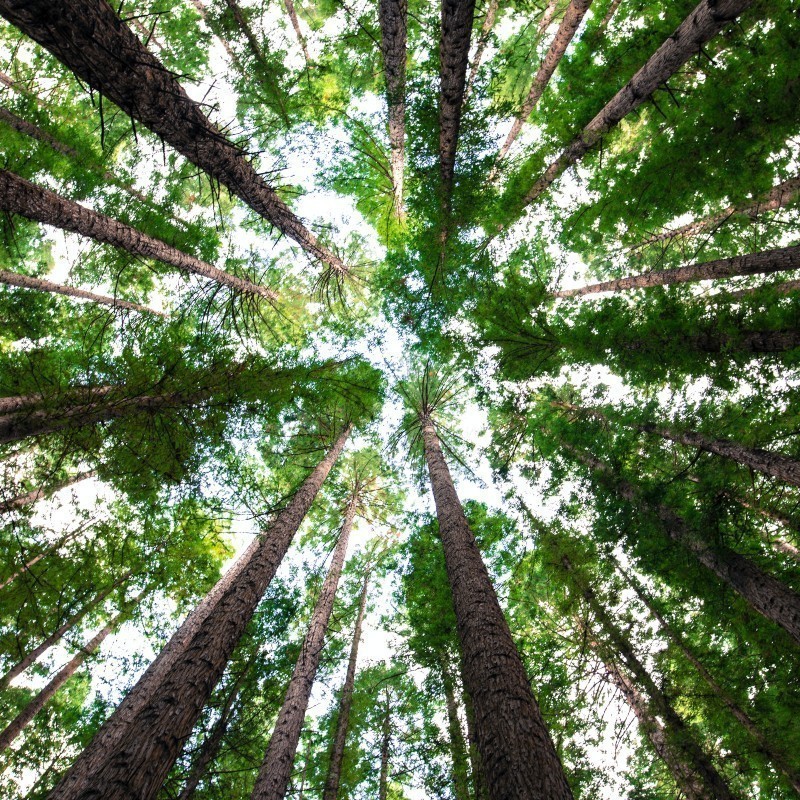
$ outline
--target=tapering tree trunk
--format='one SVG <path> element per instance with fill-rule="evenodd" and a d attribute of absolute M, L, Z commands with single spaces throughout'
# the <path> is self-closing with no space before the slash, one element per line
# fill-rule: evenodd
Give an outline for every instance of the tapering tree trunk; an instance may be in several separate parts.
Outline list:
<path fill-rule="evenodd" d="M 321 245 L 247 160 L 241 148 L 226 139 L 202 112 L 200 104 L 190 99 L 173 75 L 145 47 L 105 0 L 0 0 L 0 14 L 48 50 L 86 83 L 151 130 L 192 163 L 223 185 L 284 234 L 298 243 L 311 255 L 325 262 L 338 272 L 347 270 L 342 261 Z"/>
<path fill-rule="evenodd" d="M 345 682 L 342 688 L 339 705 L 337 724 L 323 796 L 323 800 L 337 800 L 340 782 L 354 688 L 359 644 L 366 607 L 367 595 L 370 572 L 366 571 L 362 587 L 352 641 Z"/>
<path fill-rule="evenodd" d="M 50 681 L 25 707 L 0 735 L 0 752 L 6 750 L 16 738 L 57 692 L 89 657 L 97 650 L 106 638 L 124 621 L 129 617 L 132 611 L 149 591 L 148 588 L 131 601 L 98 632 Z"/>
<path fill-rule="evenodd" d="M 499 164 L 506 156 L 537 104 L 565 53 L 593 0 L 571 0 L 554 38 L 534 78 L 527 96 L 518 115 L 497 155 L 495 167 L 493 167 L 491 181 L 496 177 Z"/>
<path fill-rule="evenodd" d="M 543 11 L 542 16 L 539 22 L 537 34 L 540 39 L 542 37 L 549 27 L 555 15 L 558 4 L 558 0 L 550 0 Z"/>
<path fill-rule="evenodd" d="M 472 90 L 481 62 L 484 52 L 494 25 L 499 7 L 499 0 L 488 0 L 479 38 L 476 47 L 475 53 L 469 75 L 467 79 L 464 94 L 463 104 L 466 105 Z"/>
<path fill-rule="evenodd" d="M 388 796 L 388 787 L 389 765 L 391 738 L 391 710 L 389 694 L 387 688 L 386 693 L 386 698 L 385 709 L 382 722 L 381 741 L 381 762 L 379 778 L 379 800 L 387 800 Z"/>
<path fill-rule="evenodd" d="M 33 566 L 48 555 L 60 549 L 63 545 L 77 537 L 83 531 L 83 527 L 76 528 L 76 530 L 64 535 L 51 545 L 26 562 L 22 567 L 13 573 L 0 584 L 0 590 L 4 589 L 20 576 L 29 570 Z"/>
<path fill-rule="evenodd" d="M 214 30 L 213 32 L 218 41 L 222 46 L 231 62 L 240 67 L 239 62 L 229 43 Z M 211 29 L 211 23 L 208 15 L 208 11 L 202 0 L 192 0 L 193 5 L 206 25 Z"/>
<path fill-rule="evenodd" d="M 734 334 L 728 334 L 717 331 L 682 337 L 686 347 L 702 353 L 717 355 L 737 354 L 759 356 L 787 352 L 800 346 L 800 330 L 794 329 L 781 329 L 777 330 L 743 330 Z"/>
<path fill-rule="evenodd" d="M 407 0 L 379 0 L 379 18 L 381 30 L 381 47 L 384 65 L 388 111 L 388 127 L 390 146 L 390 163 L 394 198 L 393 205 L 396 216 L 401 218 L 404 214 L 404 167 L 406 61 L 407 21 L 408 7 Z"/>
<path fill-rule="evenodd" d="M 321 657 L 338 584 L 344 563 L 349 537 L 356 511 L 357 496 L 353 495 L 348 504 L 330 567 L 319 596 L 297 661 L 263 761 L 251 796 L 252 800 L 281 800 L 285 797 L 292 774 L 296 752 L 305 719 L 308 703 Z"/>
<path fill-rule="evenodd" d="M 0 502 L 0 514 L 4 513 L 31 505 L 43 498 L 48 497 L 63 489 L 74 485 L 84 480 L 92 478 L 96 476 L 96 471 L 91 470 L 79 473 L 67 479 L 45 487 L 40 487 L 5 501 Z"/>
<path fill-rule="evenodd" d="M 604 17 L 600 22 L 596 31 L 597 35 L 604 33 L 616 13 L 616 12 L 621 4 L 622 0 L 612 0 Z"/>
<path fill-rule="evenodd" d="M 465 691 L 463 695 L 465 714 L 467 725 L 467 735 L 472 782 L 472 795 L 475 800 L 487 800 L 488 794 L 480 760 L 475 729 L 475 713 L 473 704 L 469 693 Z"/>
<path fill-rule="evenodd" d="M 453 787 L 453 794 L 454 800 L 469 800 L 467 750 L 458 714 L 454 680 L 447 663 L 447 656 L 443 654 L 441 659 L 442 679 L 446 703 L 448 722 L 448 731 L 450 744 Z"/>
<path fill-rule="evenodd" d="M 751 297 L 764 290 L 767 289 L 779 295 L 789 295 L 794 293 L 800 291 L 800 280 L 783 281 L 773 282 L 728 293 L 728 296 L 733 299 L 738 299 Z"/>
<path fill-rule="evenodd" d="M 274 302 L 276 294 L 271 290 L 230 274 L 143 233 L 132 227 L 66 199 L 49 190 L 34 184 L 6 170 L 0 170 L 0 209 L 46 224 L 85 236 L 99 242 L 113 245 L 135 255 L 159 261 L 176 267 L 181 270 L 205 277 L 241 293 L 260 296 Z"/>
<path fill-rule="evenodd" d="M 552 296 L 558 298 L 565 298 L 603 292 L 618 292 L 624 290 L 646 288 L 706 280 L 716 280 L 739 276 L 774 273 L 789 270 L 800 269 L 800 246 L 792 246 L 665 270 L 655 271 L 642 274 L 554 292 Z"/>
<path fill-rule="evenodd" d="M 298 489 L 289 503 L 277 516 L 267 532 L 252 544 L 245 561 L 230 581 L 224 578 L 189 626 L 184 625 L 168 646 L 169 652 L 160 663 L 155 662 L 130 694 L 133 699 L 126 705 L 127 698 L 82 754 L 72 769 L 49 795 L 50 800 L 75 800 L 101 796 L 106 800 L 127 800 L 134 795 L 139 800 L 150 800 L 155 797 L 221 676 L 231 655 L 321 486 L 345 445 L 350 429 L 348 425 L 328 453 Z"/>
<path fill-rule="evenodd" d="M 572 796 L 557 755 L 530 687 L 526 674 L 484 563 L 454 487 L 433 423 L 427 415 L 420 418 L 427 465 L 434 497 L 463 658 L 464 687 L 473 700 L 476 714 L 476 737 L 491 800 L 568 800 Z"/>
<path fill-rule="evenodd" d="M 306 39 L 301 29 L 293 0 L 283 0 L 289 18 L 299 44 L 303 53 L 307 68 L 310 66 L 310 56 L 308 50 Z"/>
<path fill-rule="evenodd" d="M 57 397 L 64 405 L 90 403 L 95 402 L 121 387 L 111 384 L 100 386 L 81 386 L 69 387 L 59 391 Z M 53 396 L 40 393 L 14 396 L 0 398 L 0 414 L 4 415 L 38 408 L 57 398 Z"/>
<path fill-rule="evenodd" d="M 523 208 L 537 200 L 567 168 L 578 162 L 599 140 L 625 117 L 648 99 L 658 87 L 666 83 L 686 61 L 699 52 L 703 45 L 719 33 L 726 25 L 734 20 L 752 4 L 752 0 L 702 0 L 699 4 L 631 79 L 585 127 L 581 132 L 549 166 L 524 197 Z"/>

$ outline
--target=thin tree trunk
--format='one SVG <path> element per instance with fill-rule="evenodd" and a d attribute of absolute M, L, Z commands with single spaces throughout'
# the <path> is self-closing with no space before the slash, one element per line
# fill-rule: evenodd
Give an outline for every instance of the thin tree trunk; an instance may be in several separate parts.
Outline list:
<path fill-rule="evenodd" d="M 702 0 L 670 37 L 666 40 L 646 63 L 550 165 L 525 196 L 523 202 L 523 208 L 538 199 L 566 169 L 579 161 L 600 139 L 626 116 L 647 100 L 659 87 L 667 82 L 683 64 L 700 51 L 703 45 L 719 33 L 726 25 L 734 20 L 752 4 L 752 0 Z"/>
<path fill-rule="evenodd" d="M 381 48 L 383 57 L 388 109 L 388 127 L 390 146 L 390 163 L 394 197 L 393 206 L 396 217 L 401 218 L 404 214 L 404 168 L 406 59 L 407 27 L 407 17 L 408 9 L 407 0 L 379 0 L 379 18 L 381 30 Z"/>
<path fill-rule="evenodd" d="M 593 0 L 571 0 L 548 51 L 543 60 L 534 78 L 527 96 L 520 111 L 499 151 L 489 181 L 495 180 L 500 162 L 504 159 L 539 101 L 591 4 Z"/>
<path fill-rule="evenodd" d="M 737 334 L 727 334 L 716 331 L 683 337 L 686 346 L 699 352 L 715 355 L 740 354 L 756 356 L 787 352 L 800 346 L 800 330 L 792 329 L 780 329 L 778 330 L 744 330 Z"/>
<path fill-rule="evenodd" d="M 286 795 L 294 765 L 294 761 L 310 696 L 321 657 L 330 618 L 356 511 L 357 495 L 354 494 L 349 501 L 330 567 L 319 596 L 297 661 L 263 761 L 251 796 L 252 800 L 282 800 Z"/>
<path fill-rule="evenodd" d="M 330 265 L 334 270 L 343 272 L 347 269 L 340 259 L 321 245 L 247 160 L 241 148 L 226 139 L 204 114 L 199 103 L 191 100 L 175 78 L 143 45 L 106 0 L 0 0 L 0 14 L 48 50 L 87 84 L 151 130 L 187 159 L 220 183 L 313 256 Z"/>
<path fill-rule="evenodd" d="M 183 252 L 162 241 L 149 236 L 132 227 L 66 199 L 49 190 L 34 184 L 6 170 L 0 170 L 0 208 L 36 221 L 85 236 L 102 243 L 110 244 L 138 256 L 156 260 L 176 267 L 181 270 L 202 276 L 245 294 L 261 296 L 271 301 L 276 300 L 276 294 L 271 290 L 230 274 Z"/>
<path fill-rule="evenodd" d="M 212 31 L 219 42 L 222 46 L 231 62 L 241 70 L 238 60 L 229 43 L 215 31 Z M 192 0 L 192 4 L 198 12 L 204 23 L 211 29 L 211 24 L 208 15 L 208 10 L 201 0 Z"/>
<path fill-rule="evenodd" d="M 16 738 L 56 693 L 72 676 L 78 669 L 100 646 L 107 637 L 124 621 L 129 617 L 132 611 L 151 589 L 146 589 L 130 602 L 99 631 L 50 681 L 25 707 L 0 735 L 0 752 L 6 750 Z"/>
<path fill-rule="evenodd" d="M 454 800 L 469 800 L 467 754 L 467 750 L 458 714 L 458 708 L 455 693 L 454 680 L 447 663 L 447 656 L 443 653 L 441 658 L 442 678 L 446 703 L 452 767 L 453 793 Z"/>
<path fill-rule="evenodd" d="M 29 570 L 33 566 L 51 553 L 56 551 L 65 544 L 78 536 L 84 530 L 83 526 L 61 537 L 54 543 L 25 563 L 22 567 L 7 578 L 0 584 L 0 591 L 9 585 L 17 578 Z"/>
<path fill-rule="evenodd" d="M 494 800 L 569 800 L 572 796 L 557 755 L 529 685 L 528 679 L 490 579 L 456 492 L 432 420 L 423 414 L 420 419 L 426 461 L 429 471 L 463 656 L 464 689 L 470 694 L 475 707 L 477 740 L 490 797 Z"/>
<path fill-rule="evenodd" d="M 768 739 L 757 725 L 735 700 L 717 681 L 703 664 L 681 635 L 666 618 L 638 580 L 628 572 L 615 560 L 616 567 L 641 601 L 660 625 L 661 629 L 693 666 L 719 700 L 757 743 L 758 748 L 787 779 L 796 792 L 800 793 L 800 774 L 789 765 L 784 756 L 773 748 Z"/>
<path fill-rule="evenodd" d="M 475 800 L 487 800 L 488 795 L 478 750 L 475 728 L 475 713 L 473 704 L 469 693 L 464 690 L 463 697 L 467 727 L 467 735 L 472 782 L 472 792 Z"/>
<path fill-rule="evenodd" d="M 660 520 L 668 537 L 694 555 L 699 562 L 735 591 L 755 610 L 784 629 L 796 641 L 800 645 L 800 595 L 772 576 L 764 572 L 748 559 L 721 545 L 712 547 L 673 510 L 662 503 L 651 504 L 644 501 L 640 493 L 633 485 L 616 474 L 608 464 L 562 441 L 562 446 L 574 455 L 576 459 L 608 481 L 615 491 L 634 506 L 654 515 Z"/>
<path fill-rule="evenodd" d="M 481 62 L 482 58 L 495 22 L 499 6 L 499 0 L 488 0 L 485 15 L 469 75 L 467 79 L 464 94 L 463 104 L 467 105 Z"/>
<path fill-rule="evenodd" d="M 44 292 L 59 294 L 72 298 L 83 299 L 102 305 L 143 313 L 166 317 L 165 313 L 140 304 L 118 298 L 101 295 L 78 288 L 52 282 L 48 280 L 29 276 L 0 268 L 0 282 L 12 286 Z"/>
<path fill-rule="evenodd" d="M 227 663 L 321 486 L 345 445 L 351 428 L 348 424 L 328 453 L 298 489 L 289 503 L 276 517 L 269 530 L 251 545 L 245 561 L 230 581 L 223 578 L 189 625 L 185 624 L 168 646 L 169 654 L 159 663 L 155 662 L 129 695 L 132 699 L 125 709 L 127 698 L 82 754 L 72 769 L 50 794 L 49 800 L 63 800 L 102 796 L 106 800 L 129 800 L 133 795 L 140 800 L 150 800 L 155 797 L 221 676 Z"/>
<path fill-rule="evenodd" d="M 789 295 L 794 293 L 800 291 L 800 280 L 790 280 L 786 281 L 774 282 L 767 284 L 761 284 L 760 286 L 743 289 L 728 293 L 728 296 L 733 299 L 738 299 L 751 297 L 764 290 L 768 289 L 779 295 Z"/>
<path fill-rule="evenodd" d="M 293 0 L 283 0 L 285 7 L 299 44 L 303 53 L 307 68 L 309 68 L 311 60 L 309 54 L 306 39 L 301 29 Z"/>
<path fill-rule="evenodd" d="M 342 688 L 338 713 L 337 724 L 323 796 L 323 800 L 337 800 L 340 782 L 354 688 L 359 644 L 366 607 L 368 586 L 370 575 L 369 569 L 364 576 L 352 641 L 345 682 Z"/>
<path fill-rule="evenodd" d="M 542 16 L 539 22 L 537 34 L 539 39 L 543 36 L 549 27 L 555 15 L 558 4 L 558 0 L 549 0 L 549 1 L 542 14 Z"/>
<path fill-rule="evenodd" d="M 646 288 L 706 280 L 717 280 L 740 276 L 759 274 L 768 274 L 790 270 L 800 269 L 800 246 L 792 246 L 665 270 L 656 271 L 554 292 L 552 296 L 558 298 L 566 298 L 602 292 L 618 292 L 624 290 Z"/>
<path fill-rule="evenodd" d="M 604 17 L 599 24 L 596 33 L 598 36 L 604 32 L 607 28 L 615 14 L 621 4 L 622 0 L 612 0 Z"/>
<path fill-rule="evenodd" d="M 719 212 L 672 230 L 666 230 L 659 234 L 653 235 L 629 249 L 633 250 L 679 237 L 690 238 L 719 227 L 733 217 L 742 216 L 755 220 L 763 213 L 780 209 L 790 204 L 800 193 L 800 177 L 794 177 L 775 186 L 771 190 L 754 201 L 749 201 L 739 205 L 732 205 Z"/>
<path fill-rule="evenodd" d="M 388 784 L 389 764 L 391 737 L 391 708 L 388 690 L 387 688 L 385 708 L 382 724 L 381 739 L 381 762 L 379 778 L 379 800 L 387 800 L 388 796 Z"/>
<path fill-rule="evenodd" d="M 5 501 L 0 502 L 0 514 L 21 508 L 35 503 L 42 498 L 49 497 L 55 493 L 63 489 L 74 485 L 84 480 L 92 478 L 96 476 L 96 471 L 90 469 L 89 471 L 78 473 L 63 481 L 58 482 L 52 485 L 34 489 L 28 492 Z"/>

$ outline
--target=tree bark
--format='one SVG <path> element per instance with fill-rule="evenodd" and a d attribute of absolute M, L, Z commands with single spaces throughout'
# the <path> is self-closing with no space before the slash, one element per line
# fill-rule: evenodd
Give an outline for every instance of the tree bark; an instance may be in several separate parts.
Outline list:
<path fill-rule="evenodd" d="M 539 22 L 537 34 L 540 39 L 543 36 L 549 27 L 555 15 L 558 4 L 558 0 L 549 0 L 549 1 L 542 14 L 542 16 Z"/>
<path fill-rule="evenodd" d="M 606 13 L 606 14 L 598 26 L 597 31 L 598 35 L 603 33 L 610 23 L 616 12 L 621 4 L 622 0 L 612 0 Z"/>
<path fill-rule="evenodd" d="M 557 755 L 531 690 L 529 682 L 487 571 L 455 490 L 432 420 L 424 413 L 420 418 L 426 458 L 434 497 L 463 658 L 464 687 L 473 700 L 476 714 L 476 735 L 490 798 L 495 800 L 569 800 L 572 796 Z"/>
<path fill-rule="evenodd" d="M 379 778 L 379 800 L 387 800 L 388 796 L 388 781 L 391 735 L 391 710 L 389 694 L 387 688 L 386 693 L 385 709 L 382 723 L 381 740 L 381 764 Z"/>
<path fill-rule="evenodd" d="M 599 140 L 625 117 L 641 105 L 685 63 L 729 23 L 734 20 L 752 4 L 752 0 L 702 0 L 699 4 L 635 75 L 586 126 L 581 132 L 549 166 L 524 197 L 523 208 L 537 200 L 567 168 L 578 162 Z"/>
<path fill-rule="evenodd" d="M 0 514 L 28 506 L 45 497 L 49 497 L 55 493 L 63 489 L 74 485 L 84 480 L 92 478 L 96 476 L 96 471 L 90 469 L 89 471 L 78 473 L 63 481 L 58 482 L 52 485 L 34 489 L 28 492 L 5 501 L 0 502 Z"/>
<path fill-rule="evenodd" d="M 404 164 L 406 60 L 407 30 L 407 19 L 408 7 L 407 0 L 379 0 L 379 18 L 381 30 L 381 47 L 384 64 L 388 110 L 388 128 L 390 144 L 390 164 L 394 196 L 393 205 L 396 216 L 400 219 L 404 214 Z"/>
<path fill-rule="evenodd" d="M 191 100 L 175 78 L 145 47 L 105 0 L 1 0 L 0 14 L 49 51 L 92 88 L 111 100 L 126 113 L 146 126 L 188 160 L 223 185 L 284 234 L 295 241 L 311 255 L 330 265 L 336 271 L 347 271 L 340 259 L 321 245 L 247 160 L 242 150 L 227 139 L 208 119 L 197 102 Z"/>
<path fill-rule="evenodd" d="M 0 591 L 8 586 L 18 577 L 26 572 L 33 566 L 51 553 L 59 549 L 65 544 L 78 536 L 83 531 L 84 527 L 80 527 L 75 530 L 61 537 L 54 543 L 25 563 L 20 569 L 13 573 L 0 584 Z"/>
<path fill-rule="evenodd" d="M 491 31 L 494 25 L 499 7 L 499 0 L 488 0 L 485 15 L 469 75 L 467 79 L 464 94 L 463 105 L 467 104 L 472 90 Z"/>
<path fill-rule="evenodd" d="M 777 330 L 745 330 L 733 335 L 723 333 L 716 331 L 682 337 L 686 346 L 699 352 L 715 355 L 740 354 L 757 356 L 788 352 L 800 346 L 800 330 L 791 329 Z"/>
<path fill-rule="evenodd" d="M 369 569 L 364 576 L 352 641 L 346 677 L 341 693 L 335 736 L 322 800 L 337 800 L 349 721 L 354 689 L 359 644 L 366 607 L 368 586 L 370 575 Z"/>
<path fill-rule="evenodd" d="M 479 755 L 475 727 L 475 710 L 469 693 L 465 691 L 463 696 L 467 726 L 467 735 L 472 782 L 472 789 L 474 800 L 487 800 L 488 794 Z"/>
<path fill-rule="evenodd" d="M 448 722 L 448 730 L 450 746 L 452 767 L 453 793 L 454 800 L 469 800 L 467 754 L 466 744 L 458 715 L 458 706 L 456 701 L 454 680 L 447 663 L 447 656 L 442 654 L 441 662 L 442 672 L 442 679 L 446 703 Z"/>
<path fill-rule="evenodd" d="M 348 425 L 328 453 L 298 489 L 289 503 L 276 517 L 268 532 L 252 544 L 245 561 L 231 579 L 223 578 L 188 626 L 186 622 L 168 646 L 169 653 L 160 662 L 156 661 L 129 695 L 133 699 L 126 705 L 127 698 L 82 754 L 72 769 L 49 795 L 50 800 L 87 800 L 101 797 L 105 800 L 150 800 L 155 797 L 221 676 L 231 655 L 321 486 L 345 445 L 350 429 Z"/>
<path fill-rule="evenodd" d="M 344 562 L 350 534 L 356 511 L 357 495 L 353 494 L 349 500 L 339 538 L 335 548 L 330 567 L 319 596 L 297 661 L 263 761 L 251 796 L 252 800 L 283 800 L 290 782 L 293 766 L 310 696 L 321 657 L 335 596 Z"/>
<path fill-rule="evenodd" d="M 284 0 L 284 4 L 292 26 L 303 53 L 307 68 L 310 66 L 310 56 L 308 51 L 307 42 L 301 29 L 293 0 Z"/>
<path fill-rule="evenodd" d="M 716 280 L 739 276 L 759 274 L 769 274 L 789 270 L 800 269 L 800 246 L 792 246 L 665 270 L 651 272 L 555 292 L 551 295 L 556 298 L 566 298 L 602 292 L 618 292 L 624 290 L 646 288 L 706 280 Z"/>
<path fill-rule="evenodd" d="M 49 190 L 29 182 L 11 172 L 0 170 L 0 208 L 36 221 L 85 236 L 102 243 L 109 244 L 141 257 L 156 260 L 176 267 L 181 270 L 205 277 L 244 294 L 261 296 L 272 302 L 278 296 L 271 290 L 230 274 L 143 233 L 132 227 L 66 199 Z"/>

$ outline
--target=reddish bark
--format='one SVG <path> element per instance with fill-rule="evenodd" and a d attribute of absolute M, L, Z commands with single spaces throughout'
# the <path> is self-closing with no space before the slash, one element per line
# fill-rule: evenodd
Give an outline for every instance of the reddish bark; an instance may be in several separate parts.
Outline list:
<path fill-rule="evenodd" d="M 389 694 L 387 688 L 386 695 L 385 709 L 382 722 L 381 741 L 381 763 L 379 777 L 379 800 L 387 800 L 388 794 L 389 760 L 390 756 L 391 734 L 391 708 Z"/>
<path fill-rule="evenodd" d="M 479 38 L 476 47 L 475 53 L 469 75 L 467 79 L 464 94 L 463 104 L 466 105 L 472 90 L 488 40 L 495 22 L 499 6 L 499 0 L 488 0 Z"/>
<path fill-rule="evenodd" d="M 467 749 L 458 714 L 458 706 L 455 693 L 455 683 L 447 662 L 447 658 L 444 654 L 441 660 L 443 686 L 447 712 L 454 800 L 470 800 L 468 785 Z"/>

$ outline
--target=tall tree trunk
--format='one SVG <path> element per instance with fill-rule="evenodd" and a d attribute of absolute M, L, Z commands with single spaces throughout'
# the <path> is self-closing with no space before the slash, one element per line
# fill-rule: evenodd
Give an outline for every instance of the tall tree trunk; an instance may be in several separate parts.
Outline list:
<path fill-rule="evenodd" d="M 357 495 L 353 494 L 349 501 L 330 567 L 319 596 L 297 661 L 263 761 L 251 796 L 252 800 L 281 800 L 285 797 L 293 769 L 296 752 L 305 719 L 308 703 L 321 657 L 330 618 L 356 511 Z"/>
<path fill-rule="evenodd" d="M 642 499 L 641 494 L 633 485 L 615 473 L 608 464 L 562 441 L 562 446 L 607 482 L 621 496 L 633 505 L 647 513 L 654 514 L 660 521 L 668 537 L 694 555 L 699 562 L 735 591 L 755 610 L 784 629 L 796 642 L 800 645 L 800 594 L 792 590 L 779 580 L 764 572 L 748 559 L 722 545 L 711 546 L 674 511 L 662 503 L 648 503 Z"/>
<path fill-rule="evenodd" d="M 211 22 L 208 15 L 208 11 L 202 0 L 192 0 L 192 3 L 203 21 L 213 33 L 225 51 L 228 57 L 235 66 L 242 72 L 238 59 L 227 40 L 220 36 L 216 30 L 212 30 Z"/>
<path fill-rule="evenodd" d="M 466 82 L 464 93 L 463 104 L 467 105 L 481 62 L 482 58 L 495 22 L 499 6 L 499 0 L 488 0 L 479 38 L 477 44 L 475 53 L 469 75 Z"/>
<path fill-rule="evenodd" d="M 787 352 L 800 346 L 800 329 L 779 329 L 777 330 L 743 330 L 734 334 L 728 334 L 717 331 L 682 337 L 686 347 L 702 353 L 717 355 L 738 354 L 758 356 Z"/>
<path fill-rule="evenodd" d="M 366 607 L 368 586 L 370 573 L 367 569 L 362 586 L 345 681 L 341 692 L 336 729 L 323 796 L 323 800 L 337 800 L 340 782 L 354 688 L 359 644 Z"/>
<path fill-rule="evenodd" d="M 146 126 L 188 160 L 223 185 L 284 234 L 298 243 L 311 255 L 330 265 L 336 271 L 347 271 L 342 261 L 321 245 L 247 160 L 241 148 L 231 142 L 208 120 L 198 103 L 190 99 L 173 75 L 145 47 L 105 0 L 0 0 L 0 14 L 48 50 L 87 84 L 120 107 L 123 111 Z"/>
<path fill-rule="evenodd" d="M 558 4 L 558 0 L 549 0 L 549 1 L 543 11 L 538 27 L 537 35 L 540 40 L 549 27 L 555 15 Z"/>
<path fill-rule="evenodd" d="M 23 564 L 23 566 L 0 583 L 0 590 L 4 589 L 20 576 L 29 570 L 33 566 L 48 555 L 56 551 L 83 532 L 84 528 L 82 526 L 62 536 L 51 545 Z"/>
<path fill-rule="evenodd" d="M 80 386 L 70 387 L 59 392 L 58 397 L 65 405 L 94 402 L 106 396 L 120 387 L 112 384 L 107 384 L 100 386 Z M 50 395 L 35 392 L 35 394 L 0 397 L 0 414 L 4 415 L 16 412 L 38 408 L 55 398 Z"/>
<path fill-rule="evenodd" d="M 231 655 L 321 486 L 345 445 L 351 428 L 348 424 L 328 453 L 298 489 L 289 503 L 276 517 L 269 530 L 251 545 L 246 560 L 231 579 L 223 578 L 189 625 L 185 623 L 167 647 L 169 651 L 160 664 L 156 661 L 136 686 L 116 712 L 81 755 L 75 765 L 50 794 L 49 800 L 63 800 L 102 796 L 106 800 L 127 800 L 132 796 L 145 800 L 155 797 L 221 676 Z"/>
<path fill-rule="evenodd" d="M 615 14 L 621 4 L 622 0 L 612 0 L 604 17 L 599 24 L 596 32 L 598 36 L 603 33 L 607 28 Z"/>
<path fill-rule="evenodd" d="M 36 221 L 85 236 L 102 243 L 110 244 L 138 256 L 159 261 L 176 267 L 181 270 L 205 277 L 244 294 L 257 295 L 273 302 L 277 295 L 271 290 L 230 274 L 183 252 L 162 241 L 149 236 L 132 227 L 66 199 L 49 190 L 34 184 L 6 170 L 0 170 L 0 208 Z"/>
<path fill-rule="evenodd" d="M 101 295 L 78 288 L 52 282 L 45 279 L 37 278 L 3 269 L 0 269 L 0 283 L 17 287 L 50 293 L 60 294 L 68 297 L 88 300 L 98 304 L 162 317 L 166 317 L 165 313 L 140 304 L 118 298 Z"/>
<path fill-rule="evenodd" d="M 453 792 L 454 800 L 469 800 L 468 779 L 467 750 L 458 714 L 458 707 L 456 699 L 454 679 L 450 671 L 446 655 L 442 654 L 441 662 L 443 687 L 445 695 L 452 766 Z"/>
<path fill-rule="evenodd" d="M 23 494 L 14 497 L 8 500 L 0 502 L 0 514 L 28 506 L 43 498 L 52 496 L 56 492 L 74 485 L 84 480 L 92 478 L 96 476 L 96 471 L 90 469 L 89 471 L 81 472 L 64 480 L 51 485 L 37 488 Z"/>
<path fill-rule="evenodd" d="M 602 292 L 617 292 L 625 290 L 698 281 L 723 279 L 738 276 L 773 273 L 800 268 L 800 246 L 792 246 L 665 270 L 656 271 L 554 292 L 552 296 L 558 298 L 566 298 Z"/>
<path fill-rule="evenodd" d="M 635 577 L 629 573 L 615 560 L 615 566 L 640 600 L 658 622 L 662 631 L 692 665 L 718 699 L 756 742 L 758 748 L 786 778 L 796 792 L 800 793 L 800 774 L 789 765 L 785 757 L 773 747 L 761 729 L 739 705 L 733 697 L 718 682 L 700 660 L 681 635 L 665 617 L 654 600 Z"/>
<path fill-rule="evenodd" d="M 133 610 L 150 590 L 148 588 L 131 601 L 98 632 L 51 680 L 25 707 L 0 735 L 0 752 L 6 750 L 16 738 L 56 693 L 78 669 L 100 646 L 107 637 L 124 621 L 128 618 Z"/>
<path fill-rule="evenodd" d="M 469 693 L 465 691 L 463 696 L 467 728 L 467 734 L 472 783 L 472 795 L 475 800 L 487 800 L 488 794 L 480 760 L 475 729 L 475 710 Z"/>
<path fill-rule="evenodd" d="M 396 216 L 400 219 L 404 214 L 404 174 L 405 160 L 404 153 L 407 22 L 408 7 L 407 0 L 379 0 L 379 18 L 381 30 L 381 47 L 384 65 L 388 111 L 388 127 L 390 146 L 390 163 L 394 198 L 393 205 Z"/>
<path fill-rule="evenodd" d="M 311 59 L 308 50 L 306 39 L 301 29 L 293 0 L 283 0 L 285 7 L 297 39 L 303 53 L 307 68 L 309 68 Z"/>
<path fill-rule="evenodd" d="M 768 289 L 778 295 L 789 295 L 794 293 L 800 291 L 800 280 L 788 280 L 786 281 L 775 281 L 755 287 L 729 292 L 728 296 L 733 299 L 738 299 L 751 297 L 764 290 Z"/>
<path fill-rule="evenodd" d="M 506 156 L 537 104 L 565 53 L 593 0 L 571 0 L 554 38 L 534 78 L 527 96 L 520 111 L 499 151 L 489 181 L 494 180 L 497 174 L 499 164 Z"/>
<path fill-rule="evenodd" d="M 381 740 L 381 763 L 379 777 L 379 800 L 387 800 L 388 794 L 389 760 L 390 756 L 391 734 L 391 707 L 388 689 L 387 688 L 385 707 L 382 723 Z"/>
<path fill-rule="evenodd" d="M 426 459 L 434 497 L 463 658 L 464 687 L 473 700 L 476 713 L 476 735 L 490 797 L 494 800 L 568 800 L 572 796 L 557 755 L 533 695 L 524 669 L 479 550 L 460 503 L 432 420 L 424 414 L 420 419 Z"/>
<path fill-rule="evenodd" d="M 745 216 L 755 220 L 763 213 L 780 209 L 790 204 L 800 193 L 800 177 L 795 177 L 782 182 L 754 201 L 748 201 L 739 205 L 732 205 L 719 212 L 675 229 L 669 229 L 648 238 L 629 249 L 639 249 L 647 246 L 679 237 L 690 238 L 716 229 L 733 217 L 740 216 Z"/>
<path fill-rule="evenodd" d="M 631 79 L 586 126 L 581 132 L 549 166 L 524 197 L 523 208 L 537 200 L 566 169 L 579 161 L 600 139 L 626 116 L 641 105 L 685 63 L 729 23 L 734 20 L 752 4 L 752 0 L 702 0 L 699 4 Z"/>

